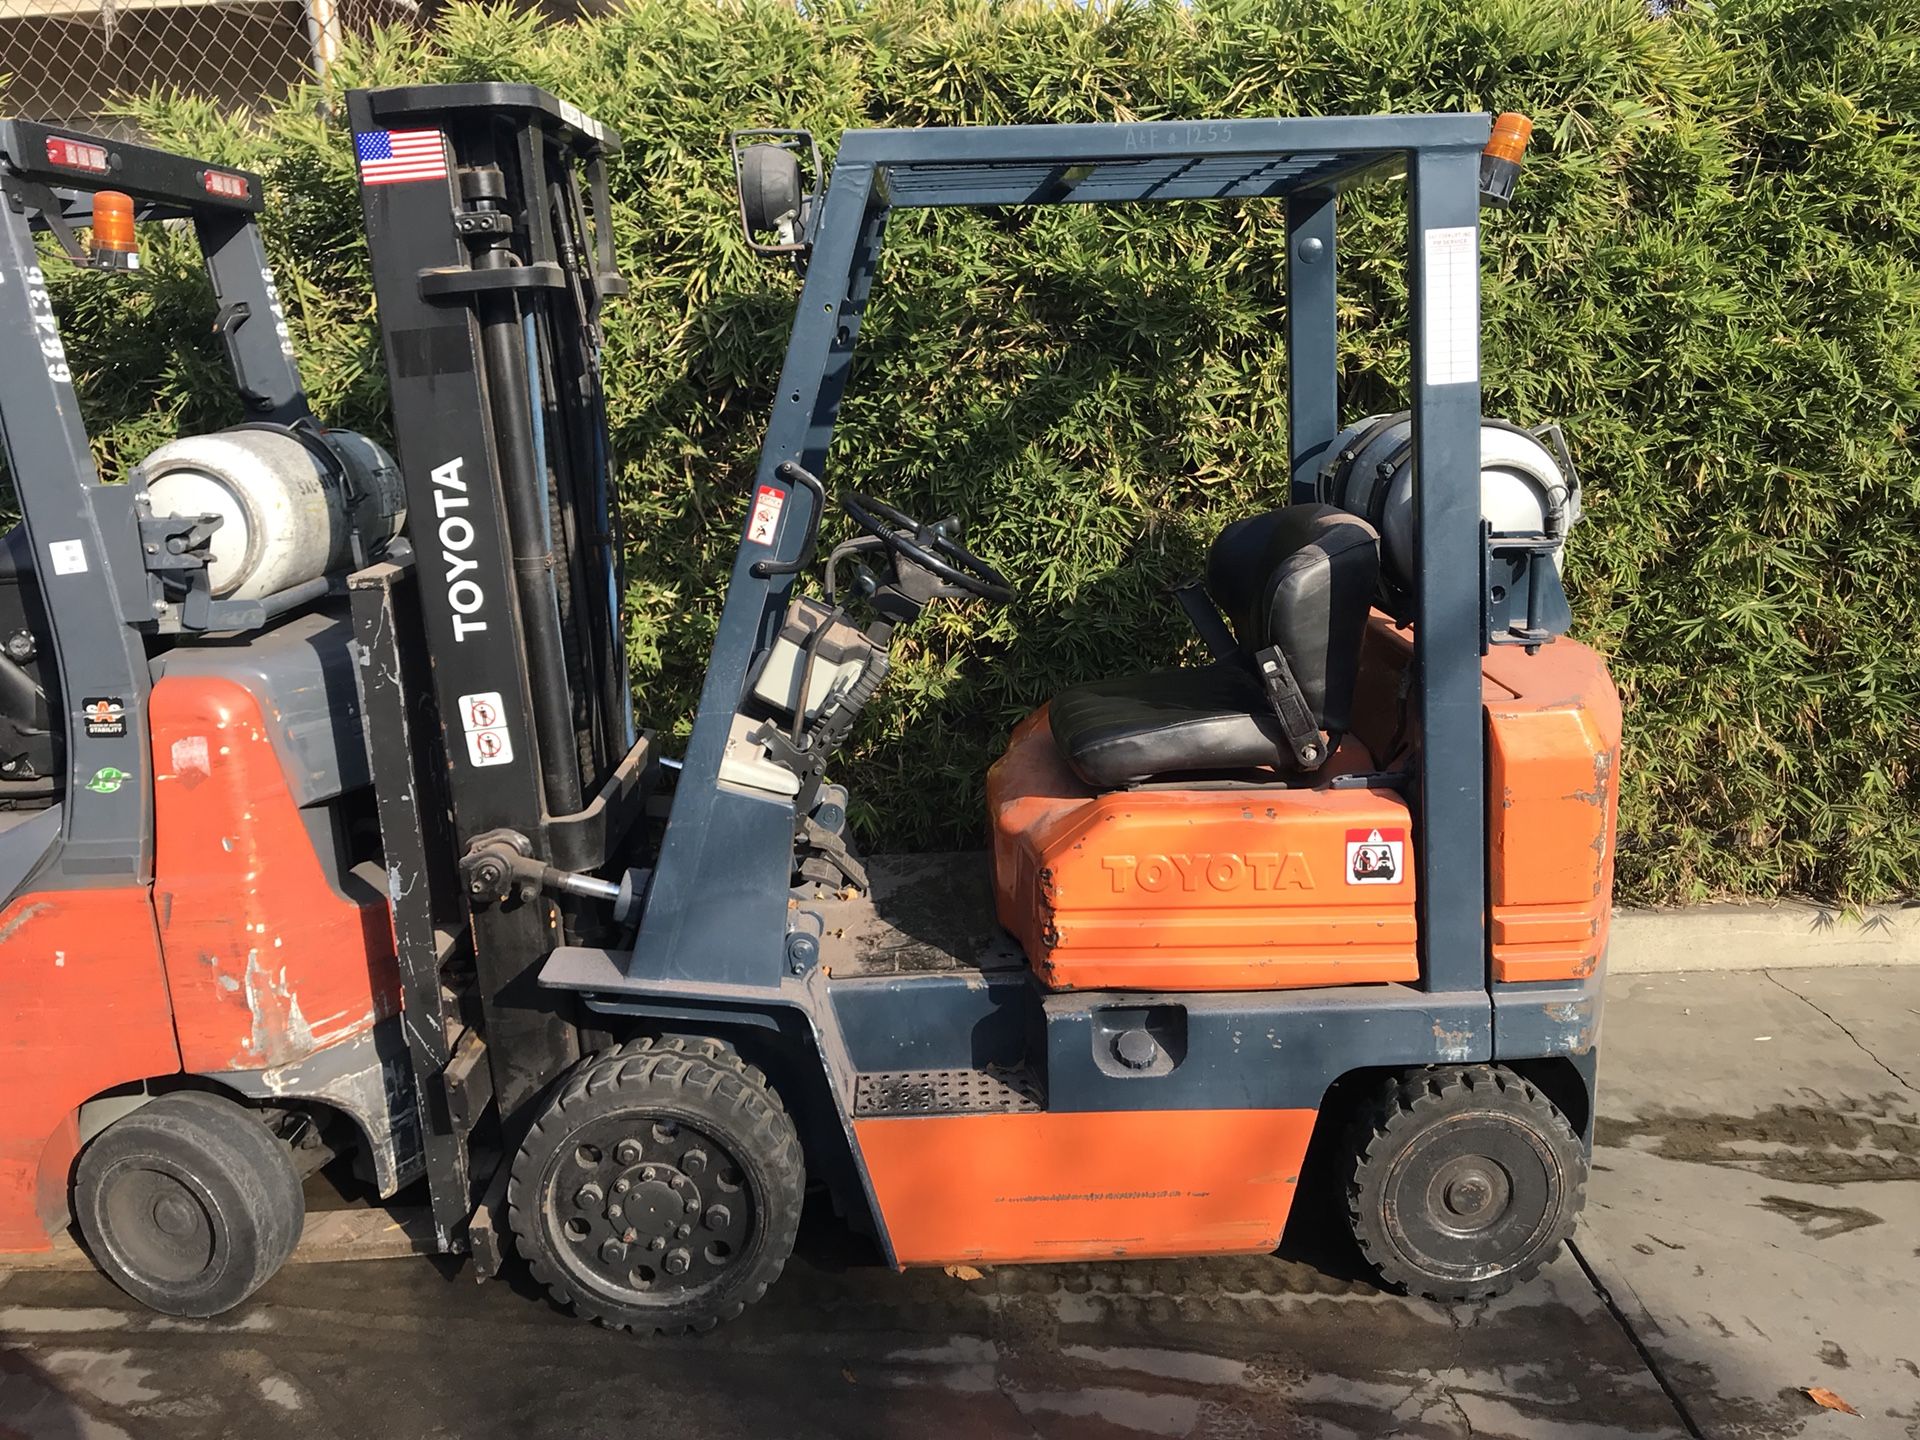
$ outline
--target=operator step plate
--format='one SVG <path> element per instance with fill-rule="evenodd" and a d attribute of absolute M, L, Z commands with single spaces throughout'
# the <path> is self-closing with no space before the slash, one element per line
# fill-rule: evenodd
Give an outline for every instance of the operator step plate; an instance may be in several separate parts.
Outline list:
<path fill-rule="evenodd" d="M 1044 1094 L 1035 1077 L 1025 1070 L 946 1069 L 942 1070 L 871 1072 L 857 1077 L 855 1114 L 859 1117 L 893 1117 L 938 1115 L 1036 1112 L 1044 1108 Z"/>

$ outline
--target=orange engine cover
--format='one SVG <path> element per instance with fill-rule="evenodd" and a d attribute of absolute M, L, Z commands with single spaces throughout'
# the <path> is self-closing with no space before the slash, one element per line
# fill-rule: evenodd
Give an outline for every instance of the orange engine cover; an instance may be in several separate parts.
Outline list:
<path fill-rule="evenodd" d="M 1059 989 L 1250 990 L 1413 980 L 1418 972 L 1413 854 L 1407 805 L 1391 790 L 1322 788 L 1156 789 L 1097 794 L 1079 781 L 1057 754 L 1044 710 L 1021 724 L 987 777 L 997 909 L 1001 922 L 1019 939 L 1042 981 Z M 1336 757 L 1329 774 L 1369 765 L 1358 754 Z"/>

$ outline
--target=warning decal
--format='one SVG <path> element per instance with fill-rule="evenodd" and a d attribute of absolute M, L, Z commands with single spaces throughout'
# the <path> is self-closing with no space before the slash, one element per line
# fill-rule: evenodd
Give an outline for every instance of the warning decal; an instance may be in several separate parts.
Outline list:
<path fill-rule="evenodd" d="M 118 697 L 86 697 L 81 704 L 86 736 L 97 738 L 118 738 L 128 735 L 124 702 Z"/>
<path fill-rule="evenodd" d="M 480 692 L 459 697 L 458 706 L 470 761 L 476 768 L 507 764 L 513 761 L 513 750 L 500 692 Z"/>
<path fill-rule="evenodd" d="M 1346 830 L 1347 880 L 1349 884 L 1400 884 L 1404 877 L 1405 832 L 1404 828 L 1371 828 Z"/>
<path fill-rule="evenodd" d="M 747 541 L 752 544 L 769 545 L 773 543 L 786 497 L 786 492 L 770 485 L 763 485 L 758 490 L 748 526 Z"/>
<path fill-rule="evenodd" d="M 49 542 L 48 551 L 55 575 L 79 574 L 88 572 L 88 560 L 83 542 L 78 539 Z"/>

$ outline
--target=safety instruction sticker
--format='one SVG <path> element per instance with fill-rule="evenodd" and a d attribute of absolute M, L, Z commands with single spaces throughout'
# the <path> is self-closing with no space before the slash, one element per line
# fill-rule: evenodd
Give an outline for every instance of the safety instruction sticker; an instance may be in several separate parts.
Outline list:
<path fill-rule="evenodd" d="M 86 573 L 89 568 L 84 542 L 78 539 L 50 542 L 48 548 L 50 561 L 55 574 L 64 575 Z"/>
<path fill-rule="evenodd" d="M 786 492 L 770 485 L 762 485 L 758 490 L 750 518 L 747 536 L 748 543 L 768 546 L 773 543 L 786 497 Z"/>
<path fill-rule="evenodd" d="M 471 764 L 478 768 L 511 763 L 514 757 L 510 733 L 500 692 L 479 692 L 459 697 L 458 708 Z"/>
<path fill-rule="evenodd" d="M 1425 383 L 1432 386 L 1468 383 L 1479 380 L 1479 302 L 1477 229 L 1473 226 L 1430 228 L 1423 232 L 1425 271 L 1423 279 Z"/>
<path fill-rule="evenodd" d="M 1406 834 L 1404 828 L 1370 828 L 1346 830 L 1346 873 L 1348 884 L 1401 884 L 1404 878 L 1404 853 Z"/>

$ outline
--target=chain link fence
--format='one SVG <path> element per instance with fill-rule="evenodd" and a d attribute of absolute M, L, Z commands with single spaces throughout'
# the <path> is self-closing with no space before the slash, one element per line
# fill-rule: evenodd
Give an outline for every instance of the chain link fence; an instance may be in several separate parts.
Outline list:
<path fill-rule="evenodd" d="M 343 36 L 380 25 L 417 24 L 423 19 L 428 0 L 0 0 L 0 115 L 126 133 L 120 97 L 157 88 L 200 94 L 229 105 L 254 106 L 278 95 L 327 64 Z"/>

